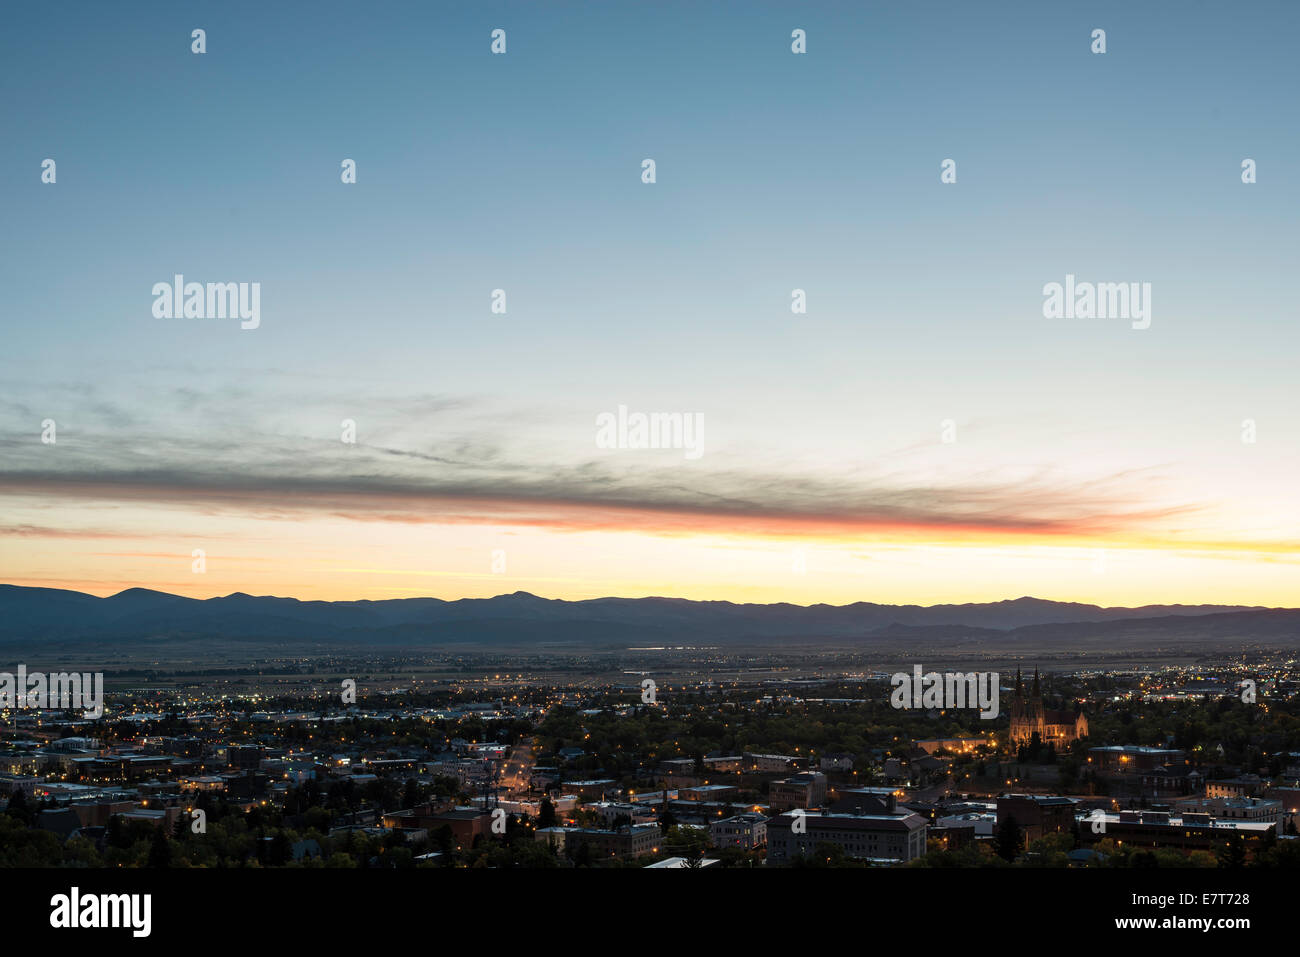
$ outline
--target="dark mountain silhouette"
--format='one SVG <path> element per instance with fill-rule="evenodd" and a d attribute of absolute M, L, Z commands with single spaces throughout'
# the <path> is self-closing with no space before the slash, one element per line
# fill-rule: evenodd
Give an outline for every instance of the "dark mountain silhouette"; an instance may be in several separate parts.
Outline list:
<path fill-rule="evenodd" d="M 424 598 L 325 602 L 236 593 L 203 601 L 136 587 L 105 598 L 64 590 L 0 585 L 0 643 L 163 642 L 169 639 L 213 639 L 342 643 L 358 646 L 414 646 L 459 643 L 519 645 L 558 642 L 597 643 L 734 643 L 743 641 L 826 639 L 864 645 L 942 639 L 997 639 L 999 643 L 1085 641 L 1130 635 L 1161 641 L 1187 635 L 1221 639 L 1286 639 L 1300 634 L 1300 610 L 1207 605 L 1114 608 L 1025 597 L 1000 602 L 920 606 L 859 602 L 847 605 L 742 604 L 655 597 L 563 601 L 517 592 L 486 599 L 447 600 Z"/>

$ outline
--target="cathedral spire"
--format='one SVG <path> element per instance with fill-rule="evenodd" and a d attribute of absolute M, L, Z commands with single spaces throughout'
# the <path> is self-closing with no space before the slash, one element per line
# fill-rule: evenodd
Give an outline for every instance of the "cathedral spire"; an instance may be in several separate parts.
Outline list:
<path fill-rule="evenodd" d="M 1035 669 L 1032 689 L 1032 693 L 1035 698 L 1041 697 L 1041 692 L 1039 675 L 1037 665 Z"/>
<path fill-rule="evenodd" d="M 1018 666 L 1017 671 L 1015 689 L 1015 694 L 1017 698 L 1021 697 L 1023 692 L 1021 671 Z"/>

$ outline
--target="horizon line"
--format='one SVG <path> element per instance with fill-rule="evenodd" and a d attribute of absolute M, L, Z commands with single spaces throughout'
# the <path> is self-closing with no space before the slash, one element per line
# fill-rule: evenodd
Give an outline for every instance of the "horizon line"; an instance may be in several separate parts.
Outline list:
<path fill-rule="evenodd" d="M 496 599 L 523 596 L 549 602 L 576 604 L 610 600 L 634 601 L 655 600 L 685 602 L 695 604 L 727 604 L 737 606 L 753 605 L 766 607 L 785 606 L 807 609 L 822 607 L 845 608 L 860 604 L 902 608 L 964 607 L 1033 601 L 1061 605 L 1073 605 L 1097 608 L 1103 610 L 1140 610 L 1150 608 L 1214 608 L 1247 611 L 1275 611 L 1300 610 L 1300 606 L 1260 605 L 1210 602 L 1156 602 L 1139 605 L 1104 605 L 1096 603 L 1046 598 L 1031 595 L 983 601 L 919 603 L 894 603 L 862 599 L 844 604 L 821 602 L 802 604 L 786 601 L 762 602 L 738 602 L 727 599 L 697 599 L 655 594 L 632 596 L 610 595 L 581 599 L 551 598 L 521 589 L 485 597 L 462 596 L 457 598 L 444 598 L 428 595 L 373 599 L 369 598 L 305 599 L 290 595 L 256 594 L 238 591 L 198 598 L 143 586 L 133 586 L 105 595 L 68 588 L 0 582 L 0 588 L 50 591 L 81 595 L 99 600 L 108 600 L 137 590 L 191 601 L 207 601 L 236 597 L 261 598 L 309 603 L 380 603 L 392 601 L 436 601 L 444 603 L 467 601 L 491 601 Z"/>

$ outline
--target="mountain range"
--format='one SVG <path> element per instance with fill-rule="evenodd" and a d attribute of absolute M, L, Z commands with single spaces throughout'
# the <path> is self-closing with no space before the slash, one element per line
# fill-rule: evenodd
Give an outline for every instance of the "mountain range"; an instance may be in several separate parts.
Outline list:
<path fill-rule="evenodd" d="M 0 644 L 11 646 L 37 642 L 65 644 L 211 639 L 294 644 L 309 641 L 371 647 L 412 647 L 463 644 L 515 647 L 543 643 L 618 645 L 649 643 L 734 644 L 818 640 L 868 646 L 909 641 L 997 639 L 1000 644 L 1144 640 L 1158 643 L 1185 638 L 1198 640 L 1300 642 L 1300 609 L 1207 605 L 1161 605 L 1110 607 L 1025 597 L 997 602 L 922 606 L 857 602 L 846 605 L 743 604 L 656 597 L 566 601 L 517 592 L 484 599 L 405 598 L 374 601 L 310 601 L 239 593 L 200 600 L 136 587 L 105 598 L 69 590 L 0 585 Z"/>

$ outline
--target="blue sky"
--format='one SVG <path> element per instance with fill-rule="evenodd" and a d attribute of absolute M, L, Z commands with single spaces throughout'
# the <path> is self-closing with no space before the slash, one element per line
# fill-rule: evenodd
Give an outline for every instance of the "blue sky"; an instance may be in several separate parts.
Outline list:
<path fill-rule="evenodd" d="M 76 502 L 117 501 L 112 487 L 149 462 L 186 490 L 202 462 L 284 479 L 324 471 L 365 494 L 367 477 L 429 480 L 412 456 L 436 456 L 477 494 L 505 503 L 536 477 L 563 472 L 565 506 L 599 500 L 611 482 L 637 504 L 744 500 L 741 516 L 821 511 L 824 500 L 904 499 L 943 526 L 970 520 L 967 489 L 1002 489 L 997 522 L 1021 507 L 1076 517 L 1087 488 L 1090 519 L 1178 510 L 1180 525 L 1123 535 L 1290 540 L 1298 529 L 1285 493 L 1294 484 L 1297 208 L 1296 7 L 1285 3 L 900 4 L 312 4 L 90 4 L 11 8 L 4 32 L 0 199 L 10 240 L 1 266 L 7 309 L 0 424 L 13 476 L 61 474 L 105 483 Z M 700 468 L 653 458 L 593 462 L 592 419 L 617 405 L 703 412 L 711 446 Z M 180 271 L 193 281 L 261 281 L 262 328 L 152 318 L 150 287 Z M 1045 321 L 1041 287 L 1065 277 L 1153 284 L 1152 328 L 1111 320 Z M 73 524 L 71 497 L 41 498 L 23 480 L 10 490 L 23 528 Z M 346 415 L 360 416 L 364 463 L 313 459 Z M 30 578 L 32 535 L 0 543 L 0 574 Z M 29 440 L 47 414 L 62 425 L 60 460 Z M 1244 417 L 1258 420 L 1261 439 L 1247 460 L 1237 436 Z M 959 427 L 956 448 L 934 447 L 941 419 Z M 201 496 L 175 502 L 191 519 L 215 508 Z M 790 314 L 790 289 L 808 290 L 809 314 Z M 508 315 L 489 314 L 491 289 L 508 291 Z M 508 53 L 490 55 L 489 32 L 507 30 Z M 939 184 L 939 163 L 956 159 L 958 183 Z M 357 160 L 357 185 L 339 183 L 342 159 Z M 44 157 L 58 161 L 57 185 L 39 182 Z M 807 30 L 808 54 L 790 54 L 793 28 Z M 1244 157 L 1258 162 L 1258 184 L 1240 183 Z M 189 52 L 193 28 L 207 30 L 207 54 Z M 658 183 L 640 183 L 643 158 L 656 159 Z M 1107 30 L 1107 53 L 1088 50 L 1096 27 Z M 120 580 L 91 561 L 83 580 Z"/>

